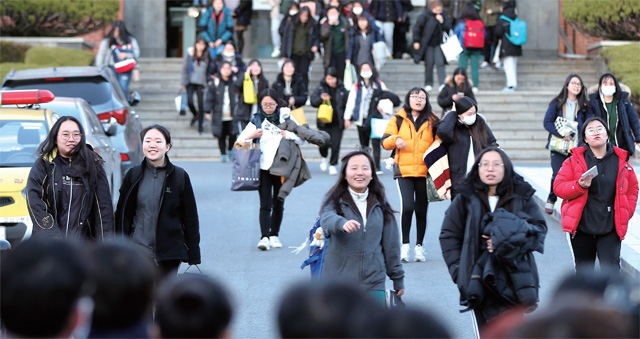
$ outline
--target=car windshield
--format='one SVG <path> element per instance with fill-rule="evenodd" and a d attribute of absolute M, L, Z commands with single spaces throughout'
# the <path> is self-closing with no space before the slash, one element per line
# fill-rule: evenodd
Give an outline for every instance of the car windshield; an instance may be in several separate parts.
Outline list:
<path fill-rule="evenodd" d="M 109 83 L 100 77 L 92 77 L 90 78 L 71 78 L 46 80 L 42 79 L 11 81 L 5 85 L 5 89 L 15 90 L 28 89 L 40 89 L 49 90 L 57 97 L 79 97 L 84 99 L 91 105 L 96 105 L 103 104 L 111 100 L 112 92 Z"/>
<path fill-rule="evenodd" d="M 44 121 L 0 120 L 0 167 L 31 167 L 37 157 L 36 152 L 38 145 L 47 137 L 48 129 Z"/>

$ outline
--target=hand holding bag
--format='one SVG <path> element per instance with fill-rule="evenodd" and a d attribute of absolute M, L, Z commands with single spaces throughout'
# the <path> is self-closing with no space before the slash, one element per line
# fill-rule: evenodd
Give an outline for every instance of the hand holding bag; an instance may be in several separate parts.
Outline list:
<path fill-rule="evenodd" d="M 554 124 L 559 134 L 563 136 L 571 135 L 573 134 L 572 140 L 565 140 L 552 134 L 549 143 L 549 149 L 558 153 L 565 155 L 569 155 L 569 151 L 573 148 L 577 146 L 577 121 L 570 121 L 565 118 L 561 116 L 558 116 L 555 121 Z"/>
<path fill-rule="evenodd" d="M 176 110 L 180 115 L 184 115 L 186 114 L 187 104 L 187 95 L 184 90 L 179 90 L 179 91 L 177 95 L 174 99 Z"/>
<path fill-rule="evenodd" d="M 354 66 L 350 63 L 345 66 L 345 68 L 343 82 L 344 86 L 347 91 L 350 91 L 357 78 L 357 77 Z"/>
<path fill-rule="evenodd" d="M 326 124 L 328 124 L 332 122 L 333 114 L 333 108 L 332 108 L 330 100 L 325 100 L 324 99 L 323 104 L 320 105 L 317 116 L 318 120 Z"/>
<path fill-rule="evenodd" d="M 443 41 L 440 47 L 444 55 L 447 62 L 456 61 L 461 53 L 464 51 L 457 36 L 451 31 L 448 34 L 443 32 Z"/>
<path fill-rule="evenodd" d="M 248 72 L 246 74 L 245 72 L 245 77 L 243 83 L 243 94 L 244 102 L 247 104 L 254 104 L 258 102 L 257 94 L 256 93 L 254 88 L 254 84 Z"/>
<path fill-rule="evenodd" d="M 260 185 L 260 155 L 261 153 L 258 144 L 250 142 L 237 142 L 232 150 L 233 160 L 231 191 L 249 191 L 258 190 Z"/>

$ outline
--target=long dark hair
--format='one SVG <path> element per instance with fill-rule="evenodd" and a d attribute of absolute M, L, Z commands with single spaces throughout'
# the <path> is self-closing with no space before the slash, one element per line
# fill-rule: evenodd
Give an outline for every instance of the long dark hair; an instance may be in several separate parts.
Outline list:
<path fill-rule="evenodd" d="M 354 37 L 362 33 L 362 31 L 358 25 L 358 21 L 361 20 L 366 20 L 367 22 L 367 28 L 365 32 L 363 33 L 368 34 L 369 34 L 374 32 L 374 28 L 372 28 L 372 24 L 370 19 L 369 21 L 369 13 L 365 10 L 356 20 L 355 18 L 354 27 L 353 25 L 354 33 Z M 356 15 L 352 13 L 354 16 Z"/>
<path fill-rule="evenodd" d="M 57 137 L 62 123 L 68 121 L 72 121 L 76 123 L 81 134 L 81 138 L 76 145 L 69 153 L 74 160 L 73 162 L 79 164 L 81 173 L 86 174 L 91 185 L 94 186 L 97 181 L 97 174 L 98 170 L 97 166 L 103 166 L 103 160 L 99 156 L 95 155 L 87 145 L 86 140 L 86 136 L 82 125 L 76 117 L 68 116 L 62 116 L 55 122 L 46 138 L 39 146 L 36 153 L 41 157 L 50 158 L 54 157 L 54 153 L 58 152 Z"/>
<path fill-rule="evenodd" d="M 196 61 L 200 62 L 204 60 L 208 60 L 209 58 L 208 44 L 206 40 L 202 35 L 198 35 L 198 36 L 195 41 L 193 47 L 193 55 L 192 59 Z M 202 52 L 202 54 L 198 56 L 197 53 L 196 44 L 199 42 L 204 42 L 205 47 Z"/>
<path fill-rule="evenodd" d="M 484 149 L 478 154 L 470 171 L 465 179 L 463 180 L 462 185 L 471 185 L 476 193 L 478 193 L 486 199 L 489 189 L 489 187 L 479 178 L 479 164 L 485 154 L 489 152 L 496 152 L 500 154 L 504 165 L 504 176 L 502 181 L 497 186 L 496 192 L 501 199 L 508 196 L 513 195 L 515 183 L 524 182 L 524 179 L 518 174 L 514 170 L 512 162 L 503 150 L 497 147 L 492 146 Z"/>
<path fill-rule="evenodd" d="M 560 92 L 550 103 L 551 104 L 555 102 L 557 104 L 557 108 L 560 109 L 565 103 L 568 97 L 568 92 L 567 88 L 572 78 L 578 78 L 581 84 L 581 90 L 577 97 L 578 103 L 578 110 L 590 110 L 589 101 L 586 88 L 582 79 L 577 73 L 568 75 Z"/>
<path fill-rule="evenodd" d="M 349 186 L 346 179 L 346 170 L 350 159 L 354 156 L 359 155 L 363 155 L 367 157 L 372 173 L 372 179 L 368 187 L 370 196 L 373 194 L 382 207 L 384 216 L 384 223 L 389 222 L 393 220 L 395 211 L 389 204 L 386 198 L 384 186 L 376 174 L 374 160 L 368 152 L 360 151 L 353 151 L 345 155 L 341 160 L 342 163 L 339 177 L 336 183 L 325 195 L 325 199 L 322 205 L 321 210 L 329 206 L 333 207 L 341 214 L 339 200 L 348 190 Z"/>
<path fill-rule="evenodd" d="M 604 73 L 600 78 L 598 82 L 598 96 L 599 96 L 603 81 L 609 78 L 613 80 L 616 88 L 616 92 L 614 94 L 614 98 L 619 101 L 620 101 L 622 91 L 618 80 L 613 74 L 609 73 Z"/>
<path fill-rule="evenodd" d="M 481 18 L 478 11 L 472 3 L 467 3 L 463 8 L 459 17 L 460 20 L 481 20 Z"/>
<path fill-rule="evenodd" d="M 268 81 L 264 75 L 264 71 L 263 67 L 261 63 L 258 59 L 251 59 L 247 65 L 247 67 L 255 62 L 256 63 L 260 66 L 260 73 L 258 76 L 258 82 L 259 80 L 258 87 L 258 93 L 261 93 L 264 89 L 268 88 Z"/>
<path fill-rule="evenodd" d="M 473 89 L 469 81 L 469 77 L 467 75 L 466 69 L 461 67 L 459 67 L 455 69 L 453 73 L 453 77 L 452 81 L 455 89 L 457 90 L 457 85 L 455 82 L 455 76 L 458 75 L 463 75 L 465 78 L 463 85 L 463 92 L 469 92 Z"/>
<path fill-rule="evenodd" d="M 483 117 L 478 115 L 474 124 L 468 126 L 470 136 L 471 136 L 476 149 L 482 149 L 489 146 L 488 139 L 487 125 Z M 466 96 L 462 97 L 455 101 L 455 106 L 456 110 L 449 113 L 450 114 L 456 113 L 455 114 L 459 115 L 464 113 L 473 107 L 475 107 L 477 115 L 478 110 L 477 105 L 474 100 Z M 459 141 L 460 139 L 457 132 L 458 130 L 454 128 L 454 138 Z"/>
<path fill-rule="evenodd" d="M 422 111 L 421 111 L 417 120 L 422 119 L 422 118 L 432 122 L 432 124 L 439 120 L 435 114 L 433 113 L 432 106 L 430 105 L 428 93 L 423 88 L 419 87 L 414 87 L 408 91 L 405 97 L 405 102 L 403 108 L 407 115 L 411 114 L 412 110 L 410 106 L 410 95 L 415 94 L 424 93 L 426 97 L 426 102 L 425 106 Z"/>
<path fill-rule="evenodd" d="M 370 67 L 372 71 L 372 75 L 370 79 L 369 78 L 369 82 L 376 85 L 377 86 L 381 87 L 379 84 L 378 74 L 375 68 L 372 64 L 368 62 L 364 62 L 359 66 L 358 67 L 357 77 L 360 88 L 361 88 L 364 82 L 364 80 L 361 76 L 360 74 L 362 66 L 366 64 Z M 378 89 L 382 90 L 382 88 Z"/>
<path fill-rule="evenodd" d="M 116 20 L 112 23 L 112 27 L 110 31 L 107 36 L 109 40 L 109 46 L 115 45 L 119 45 L 118 44 L 114 36 L 114 32 L 117 27 L 119 30 L 120 40 L 126 44 L 130 43 L 133 36 L 127 29 L 124 21 L 120 20 Z"/>
<path fill-rule="evenodd" d="M 312 16 L 310 10 L 307 6 L 303 6 L 300 10 L 295 19 L 293 29 L 295 30 L 299 29 L 301 25 L 303 26 L 306 33 L 309 33 L 311 29 L 315 24 L 315 20 Z M 308 18 L 306 23 L 302 23 L 300 19 L 302 13 L 303 13 L 306 12 L 308 16 L 307 15 Z"/>

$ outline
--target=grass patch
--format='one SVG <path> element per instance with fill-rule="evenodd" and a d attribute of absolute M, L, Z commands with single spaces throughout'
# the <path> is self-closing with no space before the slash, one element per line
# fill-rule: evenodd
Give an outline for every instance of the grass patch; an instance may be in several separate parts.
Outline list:
<path fill-rule="evenodd" d="M 28 49 L 25 54 L 24 63 L 16 62 L 6 62 L 0 63 L 0 79 L 3 79 L 11 69 L 21 70 L 39 68 L 73 66 L 87 66 L 91 65 L 94 59 L 94 55 L 91 51 L 54 47 L 35 46 Z"/>
<path fill-rule="evenodd" d="M 640 106 L 640 102 L 639 98 L 640 94 L 640 44 L 631 44 L 621 46 L 607 47 L 601 51 L 601 55 L 606 61 L 608 70 L 616 76 L 619 81 L 630 87 L 632 93 L 631 100 L 636 108 L 637 110 Z"/>

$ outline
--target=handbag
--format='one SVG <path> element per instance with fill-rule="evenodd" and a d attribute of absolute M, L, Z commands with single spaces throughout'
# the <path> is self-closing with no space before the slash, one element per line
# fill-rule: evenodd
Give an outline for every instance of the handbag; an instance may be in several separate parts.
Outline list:
<path fill-rule="evenodd" d="M 296 109 L 291 109 L 290 114 L 295 120 L 299 126 L 306 125 L 308 125 L 305 115 L 303 107 L 300 107 Z"/>
<path fill-rule="evenodd" d="M 390 120 L 391 119 L 386 119 L 372 118 L 371 121 L 371 131 L 370 138 L 373 139 L 381 139 L 385 131 Z"/>
<path fill-rule="evenodd" d="M 232 150 L 233 159 L 231 191 L 251 191 L 258 190 L 260 185 L 260 157 L 261 153 L 258 144 L 250 142 L 237 142 Z"/>
<path fill-rule="evenodd" d="M 343 81 L 344 86 L 347 91 L 350 91 L 353 86 L 355 82 L 357 77 L 354 66 L 350 63 L 345 66 Z"/>
<path fill-rule="evenodd" d="M 254 84 L 248 72 L 246 74 L 245 72 L 245 77 L 243 83 L 243 94 L 244 102 L 247 104 L 254 104 L 258 102 L 258 99 L 254 88 Z"/>
<path fill-rule="evenodd" d="M 323 104 L 321 104 L 318 110 L 317 117 L 320 121 L 326 124 L 328 124 L 332 122 L 333 114 L 333 108 L 332 108 L 330 100 L 323 100 Z"/>
<path fill-rule="evenodd" d="M 187 104 L 187 94 L 183 91 L 185 90 L 180 90 L 174 99 L 174 103 L 176 108 L 176 110 L 180 115 L 184 115 L 186 114 Z"/>
<path fill-rule="evenodd" d="M 570 150 L 577 146 L 577 140 L 576 136 L 577 132 L 577 125 L 578 125 L 576 121 L 570 121 L 565 118 L 561 116 L 558 116 L 555 121 L 554 124 L 559 134 L 563 136 L 571 135 L 573 134 L 572 140 L 565 140 L 552 134 L 549 143 L 549 149 L 558 153 L 565 155 L 569 155 Z"/>
<path fill-rule="evenodd" d="M 133 59 L 125 59 L 114 64 L 115 71 L 120 74 L 128 72 L 134 69 L 136 65 L 136 61 Z"/>
<path fill-rule="evenodd" d="M 498 43 L 495 49 L 495 51 L 492 61 L 494 64 L 498 64 L 500 61 L 500 55 L 502 40 L 498 40 Z"/>
<path fill-rule="evenodd" d="M 193 265 L 189 265 L 182 273 L 178 273 L 178 276 L 183 276 L 181 277 L 188 276 L 197 276 L 206 277 L 206 276 L 201 270 L 197 264 Z M 198 273 L 187 272 L 189 271 L 189 269 L 193 266 L 195 266 L 198 272 Z"/>
<path fill-rule="evenodd" d="M 450 30 L 449 34 L 443 32 L 443 41 L 440 47 L 442 51 L 447 62 L 453 61 L 457 60 L 459 56 L 463 51 L 463 49 L 457 36 Z"/>
<path fill-rule="evenodd" d="M 436 186 L 431 176 L 431 175 L 428 174 L 426 180 L 427 192 L 427 196 L 428 202 L 436 202 L 444 200 L 439 196 Z"/>

